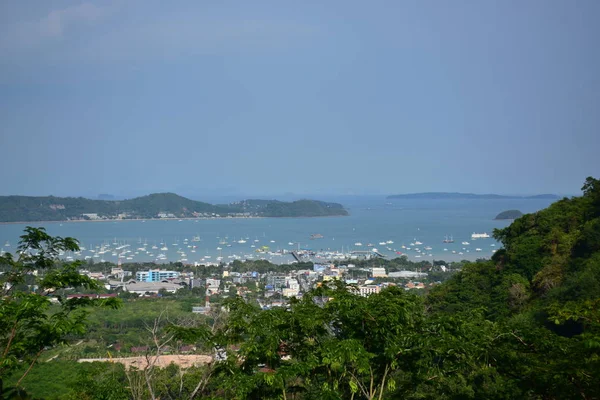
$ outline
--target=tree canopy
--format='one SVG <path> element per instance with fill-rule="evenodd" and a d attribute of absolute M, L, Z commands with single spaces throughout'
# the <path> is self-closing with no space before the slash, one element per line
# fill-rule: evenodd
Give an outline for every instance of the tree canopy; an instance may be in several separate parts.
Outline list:
<path fill-rule="evenodd" d="M 82 398 L 125 398 L 336 399 L 600 399 L 600 181 L 588 177 L 581 197 L 565 198 L 536 213 L 524 215 L 493 235 L 504 245 L 490 260 L 468 263 L 445 282 L 434 287 L 425 297 L 392 285 L 366 297 L 358 296 L 357 288 L 339 281 L 325 282 L 284 306 L 264 309 L 237 296 L 223 302 L 222 315 L 190 326 L 171 322 L 160 329 L 181 343 L 192 343 L 212 353 L 214 361 L 208 365 L 183 370 L 173 365 L 165 369 L 131 371 L 104 365 L 83 369 L 73 393 Z M 72 239 L 50 238 L 42 230 L 28 229 L 20 248 L 29 249 L 24 260 L 1 259 L 13 272 L 3 275 L 4 282 L 22 289 L 6 295 L 2 307 L 0 350 L 7 349 L 1 365 L 4 371 L 14 368 L 18 360 L 35 361 L 39 350 L 65 340 L 65 335 L 80 330 L 82 320 L 67 313 L 81 304 L 59 299 L 60 311 L 48 313 L 46 292 L 71 285 L 94 285 L 74 276 L 72 263 L 52 273 L 54 249 L 76 246 Z M 49 271 L 36 277 L 39 288 L 30 291 L 24 287 L 33 271 Z M 133 386 L 135 373 L 145 378 L 143 385 Z M 25 316 L 26 325 L 17 316 Z"/>

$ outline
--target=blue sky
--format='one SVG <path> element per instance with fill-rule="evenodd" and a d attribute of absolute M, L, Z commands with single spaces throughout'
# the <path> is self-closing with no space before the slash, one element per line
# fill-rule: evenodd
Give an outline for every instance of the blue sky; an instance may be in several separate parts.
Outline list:
<path fill-rule="evenodd" d="M 0 146 L 1 194 L 94 196 L 100 193 L 130 196 L 166 190 L 199 197 L 203 195 L 360 194 L 453 191 L 484 193 L 577 193 L 587 175 L 600 176 L 600 100 L 599 1 L 371 1 L 236 1 L 81 1 L 16 0 L 0 2 Z"/>

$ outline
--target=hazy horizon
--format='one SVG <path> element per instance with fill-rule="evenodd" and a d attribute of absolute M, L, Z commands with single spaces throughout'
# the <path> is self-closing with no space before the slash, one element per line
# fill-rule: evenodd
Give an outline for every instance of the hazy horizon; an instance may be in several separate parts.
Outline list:
<path fill-rule="evenodd" d="M 348 1 L 284 3 L 274 1 L 242 2 L 212 2 L 108 1 L 34 0 L 26 2 L 8 1 L 0 3 L 0 143 L 1 195 L 97 196 L 100 192 L 126 198 L 158 192 L 173 192 L 189 197 L 255 197 L 377 195 L 424 192 L 448 192 L 514 194 L 579 194 L 586 176 L 600 176 L 600 104 L 599 1 L 587 0 L 572 2 L 549 0 L 486 2 L 360 2 Z"/>
<path fill-rule="evenodd" d="M 414 194 L 414 192 L 410 193 L 293 193 L 289 192 L 285 193 L 268 193 L 264 194 L 256 193 L 224 193 L 218 192 L 192 193 L 162 192 L 158 191 L 156 192 L 144 193 L 128 195 L 117 195 L 108 193 L 96 194 L 81 194 L 60 196 L 52 194 L 46 194 L 30 195 L 37 197 L 51 196 L 60 197 L 81 197 L 94 200 L 112 200 L 116 201 L 130 199 L 158 193 L 173 193 L 180 196 L 194 200 L 216 204 L 226 204 L 238 201 L 252 199 L 258 199 L 288 201 L 304 199 L 342 202 L 346 199 L 351 201 L 362 199 L 377 198 L 382 200 L 392 195 L 401 194 Z M 539 195 L 555 195 L 561 197 L 566 197 L 579 196 L 581 193 L 533 193 L 529 194 L 525 193 L 466 193 L 460 192 L 461 194 L 494 195 L 524 197 Z M 438 192 L 418 192 L 421 193 L 440 193 Z M 445 193 L 458 193 L 456 192 L 442 192 Z"/>

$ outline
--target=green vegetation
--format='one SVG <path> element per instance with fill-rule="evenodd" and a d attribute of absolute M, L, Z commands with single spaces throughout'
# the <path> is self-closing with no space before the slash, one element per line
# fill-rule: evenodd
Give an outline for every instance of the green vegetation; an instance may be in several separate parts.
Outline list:
<path fill-rule="evenodd" d="M 71 238 L 51 237 L 44 230 L 28 227 L 21 239 L 18 249 L 20 255 L 16 260 L 9 252 L 0 256 L 0 262 L 3 272 L 0 278 L 0 397 L 5 393 L 4 377 L 19 369 L 22 373 L 16 383 L 16 387 L 24 379 L 42 354 L 51 347 L 67 342 L 71 335 L 83 333 L 85 328 L 86 308 L 97 306 L 115 308 L 120 305 L 117 299 L 100 300 L 96 299 L 68 299 L 61 296 L 54 297 L 58 304 L 53 307 L 49 296 L 67 287 L 81 287 L 85 289 L 98 289 L 101 285 L 96 281 L 77 272 L 78 262 L 59 264 L 55 263 L 59 251 L 77 251 L 78 247 L 76 240 Z"/>
<path fill-rule="evenodd" d="M 391 195 L 386 198 L 391 199 L 462 199 L 460 200 L 469 199 L 549 199 L 553 200 L 559 198 L 559 196 L 552 194 L 544 194 L 529 196 L 512 196 L 493 194 L 479 194 L 467 193 L 445 192 L 426 192 L 424 193 L 419 193 L 401 194 Z"/>
<path fill-rule="evenodd" d="M 164 217 L 181 218 L 228 216 L 292 217 L 339 216 L 349 215 L 342 205 L 311 200 L 303 200 L 292 202 L 282 202 L 274 200 L 252 200 L 226 205 L 214 205 L 185 198 L 172 193 L 159 193 L 123 201 L 93 200 L 82 198 L 60 197 L 0 196 L 0 222 L 61 221 L 100 218 L 98 219 L 131 218 L 145 219 L 158 218 L 160 213 Z M 96 214 L 97 216 L 90 216 L 85 214 Z"/>
<path fill-rule="evenodd" d="M 518 210 L 508 210 L 500 213 L 493 219 L 498 220 L 516 219 L 524 215 L 523 214 L 522 212 Z"/>
<path fill-rule="evenodd" d="M 268 217 L 310 217 L 333 216 L 346 216 L 348 213 L 341 204 L 310 200 L 300 200 L 292 202 L 283 202 L 275 200 L 246 200 L 240 203 L 235 203 L 229 206 L 239 205 L 238 212 L 249 212 Z"/>
<path fill-rule="evenodd" d="M 192 344 L 218 357 L 218 361 L 199 367 L 181 369 L 175 365 L 128 370 L 111 364 L 70 365 L 62 387 L 53 386 L 54 394 L 32 380 L 38 374 L 65 361 L 47 361 L 19 384 L 35 395 L 48 398 L 115 399 L 215 398 L 242 399 L 532 399 L 600 399 L 600 180 L 587 178 L 581 197 L 562 199 L 541 212 L 524 215 L 493 235 L 504 245 L 491 259 L 465 264 L 424 296 L 392 286 L 363 298 L 340 281 L 324 283 L 283 307 L 263 309 L 239 297 L 225 298 L 217 314 L 191 320 L 153 316 L 161 303 L 178 314 L 187 307 L 172 299 L 130 300 L 124 309 L 111 314 L 97 311 L 89 338 L 99 341 L 107 334 L 99 328 L 117 329 L 122 320 L 132 321 L 139 316 L 138 325 L 145 324 L 147 334 L 159 345 L 165 337 L 171 343 Z M 390 261 L 372 260 L 361 262 L 361 267 L 383 265 L 390 270 L 403 267 L 407 261 L 401 258 Z M 14 386 L 30 363 L 14 366 L 13 375 L 4 380 Z M 251 265 L 238 264 L 234 267 L 269 270 L 271 265 L 258 263 Z M 50 353 L 65 349 L 52 342 Z M 137 328 L 128 324 L 123 333 Z M 156 322 L 142 320 L 154 317 Z M 109 340 L 120 340 L 119 334 Z"/>

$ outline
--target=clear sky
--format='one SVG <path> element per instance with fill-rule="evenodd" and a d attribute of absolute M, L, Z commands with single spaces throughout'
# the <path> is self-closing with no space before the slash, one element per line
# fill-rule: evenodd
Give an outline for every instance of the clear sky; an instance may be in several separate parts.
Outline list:
<path fill-rule="evenodd" d="M 291 192 L 300 194 L 399 193 L 427 191 L 458 191 L 482 193 L 578 193 L 586 176 L 600 177 L 600 0 L 407 1 L 172 1 L 154 0 L 93 1 L 7 0 L 0 2 L 0 194 L 95 196 L 100 193 L 129 196 L 161 191 L 172 191 L 201 198 L 206 193 L 273 195 Z"/>

